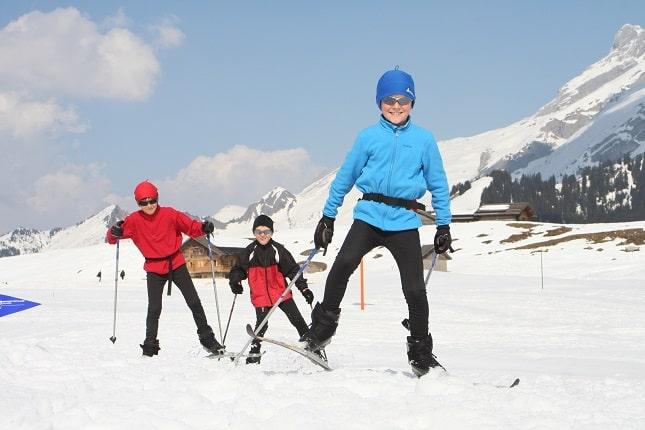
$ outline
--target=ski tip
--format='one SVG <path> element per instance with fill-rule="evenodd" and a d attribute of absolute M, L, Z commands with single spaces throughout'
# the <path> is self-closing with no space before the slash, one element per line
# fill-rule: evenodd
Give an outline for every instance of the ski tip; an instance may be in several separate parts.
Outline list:
<path fill-rule="evenodd" d="M 251 337 L 255 337 L 255 333 L 254 330 L 250 324 L 247 324 L 246 327 L 246 331 Z"/>
<path fill-rule="evenodd" d="M 513 382 L 509 387 L 510 388 L 514 387 L 518 385 L 519 385 L 520 381 L 520 378 L 516 378 Z"/>

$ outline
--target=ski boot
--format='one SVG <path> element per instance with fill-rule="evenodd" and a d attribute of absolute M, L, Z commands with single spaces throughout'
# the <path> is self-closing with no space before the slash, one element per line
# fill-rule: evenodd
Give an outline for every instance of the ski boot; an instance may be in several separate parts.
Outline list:
<path fill-rule="evenodd" d="M 433 343 L 431 335 L 429 334 L 421 339 L 417 339 L 410 336 L 407 337 L 407 351 L 408 361 L 411 366 L 413 372 L 419 377 L 427 374 L 430 368 L 440 367 L 444 370 L 446 369 L 436 360 L 436 356 L 432 353 Z"/>
<path fill-rule="evenodd" d="M 158 355 L 158 351 L 160 350 L 159 343 L 158 339 L 152 340 L 146 339 L 143 344 L 140 344 L 140 348 L 141 347 L 143 351 L 143 355 L 146 356 L 151 357 L 155 355 Z"/>
<path fill-rule="evenodd" d="M 314 352 L 321 350 L 331 342 L 331 338 L 335 333 L 340 315 L 340 309 L 334 310 L 325 310 L 321 304 L 317 303 L 312 312 L 312 323 L 307 332 L 302 335 L 300 342 L 304 343 L 303 347 L 308 350 Z"/>
<path fill-rule="evenodd" d="M 261 346 L 260 342 L 256 341 L 253 341 L 251 345 L 251 349 L 249 351 L 249 355 L 246 359 L 246 364 L 260 364 L 261 358 Z"/>
<path fill-rule="evenodd" d="M 212 354 L 220 354 L 224 352 L 225 346 L 222 345 L 216 340 L 212 330 L 208 325 L 201 334 L 198 330 L 199 339 L 201 344 L 206 350 Z"/>

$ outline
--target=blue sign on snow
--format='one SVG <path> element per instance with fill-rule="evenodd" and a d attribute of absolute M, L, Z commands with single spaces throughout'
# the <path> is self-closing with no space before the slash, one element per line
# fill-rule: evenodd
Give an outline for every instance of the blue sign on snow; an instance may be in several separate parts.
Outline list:
<path fill-rule="evenodd" d="M 0 294 L 0 317 L 21 311 L 40 305 L 40 303 L 33 302 L 26 300 L 18 298 Z"/>

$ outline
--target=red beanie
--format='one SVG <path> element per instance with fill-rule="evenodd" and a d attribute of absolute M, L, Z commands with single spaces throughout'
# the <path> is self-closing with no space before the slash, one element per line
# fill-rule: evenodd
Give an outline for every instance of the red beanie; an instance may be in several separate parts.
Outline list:
<path fill-rule="evenodd" d="M 134 196 L 136 201 L 140 201 L 146 198 L 158 198 L 158 191 L 155 185 L 150 182 L 146 180 L 142 182 L 137 185 L 134 191 Z"/>

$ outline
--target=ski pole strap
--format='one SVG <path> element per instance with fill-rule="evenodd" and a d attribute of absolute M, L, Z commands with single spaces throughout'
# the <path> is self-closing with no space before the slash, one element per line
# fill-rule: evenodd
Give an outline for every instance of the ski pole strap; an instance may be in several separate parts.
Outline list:
<path fill-rule="evenodd" d="M 167 274 L 168 285 L 167 294 L 169 296 L 171 295 L 171 291 L 173 276 L 173 268 L 172 261 L 173 257 L 181 251 L 177 250 L 176 252 L 168 256 L 164 257 L 146 257 L 145 260 L 151 262 L 162 261 L 167 260 L 169 265 L 169 270 Z"/>
<path fill-rule="evenodd" d="M 403 207 L 407 209 L 415 211 L 420 210 L 426 211 L 425 205 L 414 200 L 409 200 L 401 198 L 390 197 L 377 193 L 365 193 L 360 200 L 374 201 L 387 204 L 391 206 Z"/>

